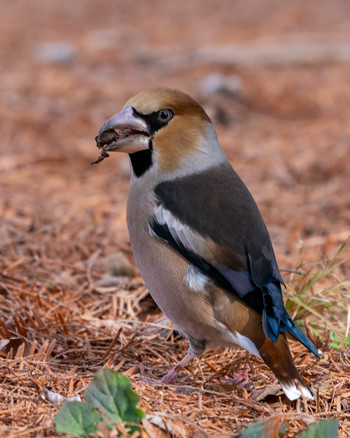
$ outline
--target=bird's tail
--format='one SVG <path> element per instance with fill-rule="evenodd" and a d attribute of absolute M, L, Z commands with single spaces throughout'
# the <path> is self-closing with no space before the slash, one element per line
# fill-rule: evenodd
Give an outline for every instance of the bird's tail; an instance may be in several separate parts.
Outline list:
<path fill-rule="evenodd" d="M 291 401 L 303 396 L 307 398 L 313 400 L 314 398 L 310 390 L 296 368 L 289 349 L 288 343 L 284 334 L 280 334 L 276 343 L 267 338 L 265 340 L 259 351 L 261 357 L 274 373 L 278 379 L 285 394 Z"/>
<path fill-rule="evenodd" d="M 287 313 L 287 317 L 283 322 L 283 324 L 281 328 L 281 331 L 286 331 L 307 348 L 312 352 L 315 356 L 320 357 L 320 354 L 319 354 L 317 349 L 313 343 L 311 341 L 299 328 L 293 321 L 289 315 Z"/>
<path fill-rule="evenodd" d="M 297 327 L 284 307 L 281 293 L 280 284 L 275 282 L 270 282 L 262 288 L 262 292 L 264 301 L 264 308 L 262 316 L 262 322 L 265 335 L 274 342 L 276 342 L 281 332 L 287 332 L 307 348 L 318 357 L 320 357 L 317 349 L 308 337 Z"/>

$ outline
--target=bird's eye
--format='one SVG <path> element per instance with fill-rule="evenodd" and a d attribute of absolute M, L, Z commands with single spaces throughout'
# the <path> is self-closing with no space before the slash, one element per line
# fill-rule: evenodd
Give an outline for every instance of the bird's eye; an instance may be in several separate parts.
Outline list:
<path fill-rule="evenodd" d="M 159 109 L 157 116 L 158 114 L 158 120 L 162 122 L 167 122 L 172 119 L 173 115 L 173 112 L 169 109 L 161 109 L 160 111 Z"/>

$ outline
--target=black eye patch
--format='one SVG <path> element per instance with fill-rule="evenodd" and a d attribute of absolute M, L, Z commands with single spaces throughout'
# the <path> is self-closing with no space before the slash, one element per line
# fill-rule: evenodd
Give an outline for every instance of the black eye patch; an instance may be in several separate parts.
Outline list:
<path fill-rule="evenodd" d="M 172 110 L 168 108 L 164 108 L 146 115 L 140 113 L 134 109 L 135 114 L 144 120 L 145 120 L 149 128 L 150 134 L 152 135 L 160 129 L 168 124 L 170 120 L 175 116 Z"/>

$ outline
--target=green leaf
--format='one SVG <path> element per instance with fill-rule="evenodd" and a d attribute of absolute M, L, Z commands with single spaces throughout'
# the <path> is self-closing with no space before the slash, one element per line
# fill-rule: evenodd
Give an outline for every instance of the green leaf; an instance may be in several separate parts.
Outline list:
<path fill-rule="evenodd" d="M 240 438 L 273 438 L 277 435 L 272 436 L 272 430 L 271 425 L 268 425 L 269 421 L 269 419 L 267 422 L 263 421 L 259 421 L 255 423 L 248 425 L 247 428 L 242 431 L 240 435 Z M 287 427 L 283 424 L 280 425 L 278 431 L 275 427 L 274 432 L 284 433 L 286 428 Z M 274 423 L 276 425 L 275 420 Z"/>
<path fill-rule="evenodd" d="M 80 402 L 68 402 L 60 408 L 53 421 L 56 426 L 56 430 L 59 432 L 63 432 L 77 436 L 89 438 L 96 432 L 96 424 L 102 421 L 103 417 L 99 412 L 92 408 L 89 404 Z"/>
<path fill-rule="evenodd" d="M 310 426 L 299 435 L 299 438 L 337 438 L 338 434 L 338 420 L 330 419 L 326 419 L 328 420 L 323 420 L 317 423 Z"/>
<path fill-rule="evenodd" d="M 335 333 L 331 331 L 330 333 L 330 337 L 331 339 L 339 342 L 340 340 L 340 339 Z"/>
<path fill-rule="evenodd" d="M 254 423 L 247 426 L 241 433 L 240 438 L 263 438 L 266 425 L 265 423 L 259 421 L 256 423 Z"/>
<path fill-rule="evenodd" d="M 88 387 L 85 394 L 87 403 L 75 402 L 70 402 L 61 407 L 54 419 L 57 431 L 87 438 L 96 433 L 96 425 L 102 421 L 106 421 L 109 428 L 113 429 L 113 423 L 118 423 L 122 422 L 139 424 L 145 415 L 142 410 L 138 409 L 136 406 L 139 400 L 138 395 L 132 391 L 130 380 L 126 377 L 119 373 L 109 369 L 103 369 L 98 372 Z M 128 428 L 131 433 L 135 431 L 141 432 L 141 429 L 135 425 L 129 425 Z"/>
<path fill-rule="evenodd" d="M 138 396 L 131 388 L 131 384 L 129 379 L 116 371 L 109 369 L 103 369 L 98 372 L 89 386 L 86 391 L 86 401 L 94 407 L 102 410 L 112 421 L 117 422 L 123 421 L 133 423 L 140 423 L 142 418 L 146 415 L 139 409 L 136 406 L 139 400 Z"/>
<path fill-rule="evenodd" d="M 339 343 L 333 342 L 332 342 L 328 344 L 329 346 L 335 349 L 340 350 L 340 346 Z"/>

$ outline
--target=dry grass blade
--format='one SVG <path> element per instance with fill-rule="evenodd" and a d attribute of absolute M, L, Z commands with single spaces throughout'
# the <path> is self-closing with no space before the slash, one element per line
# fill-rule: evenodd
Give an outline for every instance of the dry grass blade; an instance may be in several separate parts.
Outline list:
<path fill-rule="evenodd" d="M 306 274 L 301 278 L 296 278 L 288 287 L 288 292 L 286 306 L 295 320 L 301 322 L 307 318 L 309 327 L 317 334 L 325 328 L 335 333 L 343 339 L 347 335 L 348 329 L 344 317 L 350 305 L 350 284 L 348 280 L 344 281 L 339 273 L 342 266 L 346 265 L 350 259 L 350 236 L 342 244 L 333 257 L 329 258 L 319 270 L 315 273 L 310 272 Z"/>

